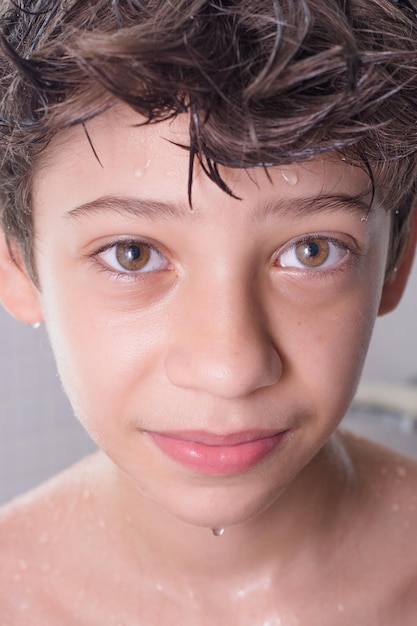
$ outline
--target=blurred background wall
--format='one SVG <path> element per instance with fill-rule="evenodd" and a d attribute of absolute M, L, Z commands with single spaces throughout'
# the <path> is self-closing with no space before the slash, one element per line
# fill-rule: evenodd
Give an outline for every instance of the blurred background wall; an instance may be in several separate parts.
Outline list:
<path fill-rule="evenodd" d="M 34 330 L 13 319 L 4 311 L 0 310 L 0 504 L 36 485 L 94 449 L 94 446 L 73 415 L 68 402 L 61 388 L 44 328 Z M 376 383 L 386 388 L 394 382 L 417 390 L 417 334 L 415 321 L 417 314 L 417 270 L 415 266 L 403 301 L 395 312 L 378 320 L 363 376 L 364 385 Z M 347 426 L 395 447 L 408 454 L 417 456 L 417 436 L 406 416 L 362 405 L 356 408 L 346 420 Z"/>
<path fill-rule="evenodd" d="M 13 319 L 0 306 L 0 504 L 36 485 L 95 448 L 75 418 L 59 381 L 46 333 L 43 327 L 35 330 Z"/>

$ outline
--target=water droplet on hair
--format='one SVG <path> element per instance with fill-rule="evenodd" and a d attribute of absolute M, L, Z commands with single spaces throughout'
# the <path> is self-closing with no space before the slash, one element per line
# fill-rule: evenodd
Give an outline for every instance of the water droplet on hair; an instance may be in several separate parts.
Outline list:
<path fill-rule="evenodd" d="M 296 172 L 294 171 L 287 171 L 283 170 L 285 171 L 281 171 L 281 174 L 286 183 L 291 186 L 295 186 L 297 184 L 298 180 L 298 176 Z"/>
<path fill-rule="evenodd" d="M 224 534 L 224 528 L 220 528 L 218 529 L 212 529 L 212 532 L 214 536 L 220 536 Z"/>

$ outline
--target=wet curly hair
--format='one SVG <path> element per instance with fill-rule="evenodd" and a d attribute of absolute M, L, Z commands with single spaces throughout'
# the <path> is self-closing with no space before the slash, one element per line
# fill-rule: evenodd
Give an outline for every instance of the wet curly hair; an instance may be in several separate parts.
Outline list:
<path fill-rule="evenodd" d="M 121 100 L 153 123 L 184 113 L 189 114 L 190 202 L 194 163 L 199 162 L 207 175 L 227 193 L 233 193 L 222 180 L 219 165 L 241 168 L 286 164 L 333 152 L 368 171 L 376 201 L 393 213 L 391 247 L 387 271 L 393 268 L 404 248 L 408 217 L 416 196 L 417 146 L 417 19 L 412 2 L 397 0 L 89 0 L 2 0 L 0 11 L 0 196 L 2 225 L 9 242 L 17 241 L 32 277 L 36 280 L 33 247 L 31 191 L 38 161 L 51 138 L 61 130 L 79 124 L 84 123 Z"/>

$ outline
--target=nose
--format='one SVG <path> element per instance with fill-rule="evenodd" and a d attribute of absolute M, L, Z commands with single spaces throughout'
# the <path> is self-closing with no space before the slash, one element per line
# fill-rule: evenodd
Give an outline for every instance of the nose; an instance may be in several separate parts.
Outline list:
<path fill-rule="evenodd" d="M 167 377 L 172 384 L 178 387 L 201 390 L 218 397 L 228 399 L 245 397 L 257 390 L 275 384 L 280 378 L 282 371 L 282 363 L 276 347 L 269 332 L 267 321 L 261 298 L 257 298 L 250 285 L 222 284 L 211 284 L 206 281 L 195 288 L 188 287 L 182 294 L 181 307 L 172 312 L 171 340 L 166 355 L 165 365 Z"/>

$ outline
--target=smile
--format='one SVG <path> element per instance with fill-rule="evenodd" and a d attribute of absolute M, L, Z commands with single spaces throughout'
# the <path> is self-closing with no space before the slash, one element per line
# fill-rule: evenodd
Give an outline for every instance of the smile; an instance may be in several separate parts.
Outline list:
<path fill-rule="evenodd" d="M 211 475 L 229 475 L 238 474 L 250 470 L 258 464 L 280 444 L 284 441 L 289 430 L 278 432 L 248 431 L 226 435 L 218 435 L 201 431 L 193 432 L 189 431 L 164 433 L 156 432 L 147 432 L 154 444 L 167 456 L 184 466 L 200 473 Z"/>

